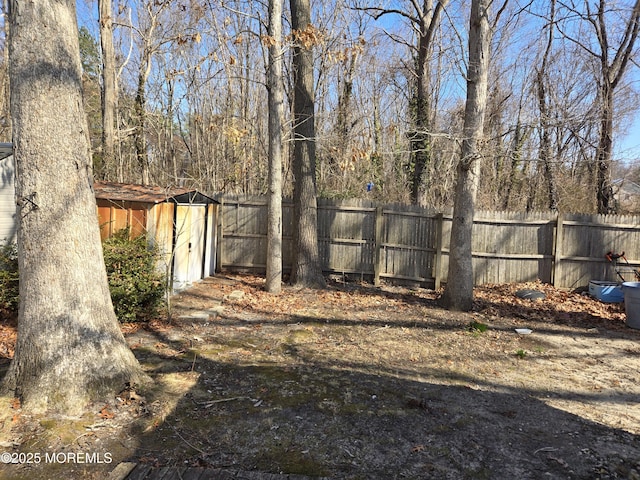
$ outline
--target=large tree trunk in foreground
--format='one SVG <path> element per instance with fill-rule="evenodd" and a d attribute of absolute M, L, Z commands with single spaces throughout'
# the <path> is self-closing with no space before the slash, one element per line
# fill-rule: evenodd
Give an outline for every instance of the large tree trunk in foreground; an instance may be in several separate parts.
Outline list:
<path fill-rule="evenodd" d="M 21 399 L 23 408 L 32 412 L 81 413 L 90 402 L 109 400 L 128 383 L 144 381 L 145 377 L 137 361 L 127 346 L 112 308 L 101 246 L 91 168 L 87 125 L 81 93 L 81 73 L 75 4 L 73 0 L 42 0 L 34 3 L 11 0 L 10 5 L 10 58 L 11 106 L 17 177 L 16 191 L 19 207 L 18 243 L 20 278 L 20 301 L 17 344 L 14 358 L 5 379 L 5 385 Z"/>
<path fill-rule="evenodd" d="M 313 70 L 313 58 L 312 45 L 305 45 L 299 35 L 294 48 L 293 64 L 294 74 L 294 151 L 293 168 L 295 180 L 294 189 L 294 258 L 290 282 L 295 285 L 306 287 L 321 287 L 325 285 L 319 258 L 317 231 L 316 163 Z M 311 24 L 311 17 L 309 0 L 290 0 L 292 28 L 298 32 L 306 30 Z"/>
<path fill-rule="evenodd" d="M 453 217 L 452 223 L 449 265 L 446 289 L 444 293 L 443 302 L 448 308 L 465 311 L 471 310 L 473 303 L 472 233 L 476 196 L 478 187 L 481 163 L 480 142 L 482 137 L 487 99 L 487 87 L 491 34 L 488 17 L 488 11 L 491 0 L 472 0 L 469 39 L 469 63 L 467 79 L 467 93 L 461 158 L 458 165 Z"/>

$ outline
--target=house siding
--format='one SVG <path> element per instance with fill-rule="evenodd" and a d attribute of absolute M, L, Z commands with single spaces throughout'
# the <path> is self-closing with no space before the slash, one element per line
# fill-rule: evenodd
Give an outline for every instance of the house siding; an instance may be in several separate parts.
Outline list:
<path fill-rule="evenodd" d="M 17 221 L 16 214 L 15 187 L 15 168 L 13 156 L 0 160 L 0 243 L 11 242 L 16 240 Z"/>

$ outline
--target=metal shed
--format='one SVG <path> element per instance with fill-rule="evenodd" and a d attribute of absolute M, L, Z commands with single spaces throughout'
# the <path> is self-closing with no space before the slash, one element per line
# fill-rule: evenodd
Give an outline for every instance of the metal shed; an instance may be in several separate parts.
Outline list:
<path fill-rule="evenodd" d="M 12 242 L 16 240 L 16 227 L 17 229 L 16 214 L 15 183 L 15 165 L 13 157 L 13 148 L 11 143 L 0 143 L 0 244 L 7 242 Z"/>
<path fill-rule="evenodd" d="M 95 182 L 94 186 L 102 239 L 107 238 L 120 229 L 129 228 L 132 236 L 138 236 L 146 233 L 151 243 L 158 247 L 160 254 L 159 267 L 170 273 L 174 290 L 180 290 L 193 282 L 214 274 L 216 266 L 218 211 L 219 202 L 195 190 L 186 188 L 167 188 L 106 182 Z"/>

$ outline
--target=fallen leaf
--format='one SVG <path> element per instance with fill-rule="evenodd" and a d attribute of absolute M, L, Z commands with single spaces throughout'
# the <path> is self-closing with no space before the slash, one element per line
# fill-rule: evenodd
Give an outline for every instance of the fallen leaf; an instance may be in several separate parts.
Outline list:
<path fill-rule="evenodd" d="M 99 416 L 104 419 L 110 419 L 114 418 L 115 415 L 108 409 L 108 405 L 106 405 L 100 410 L 100 414 Z"/>

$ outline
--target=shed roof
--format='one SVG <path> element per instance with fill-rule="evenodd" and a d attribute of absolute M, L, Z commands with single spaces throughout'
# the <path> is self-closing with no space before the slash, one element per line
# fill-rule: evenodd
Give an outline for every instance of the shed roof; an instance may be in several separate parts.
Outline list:
<path fill-rule="evenodd" d="M 134 184 L 129 184 L 97 181 L 94 184 L 95 195 L 97 199 L 151 203 L 156 204 L 166 202 L 204 204 L 219 203 L 214 199 L 203 194 L 193 189 L 176 187 L 172 188 L 168 188 L 156 186 L 146 186 Z"/>

